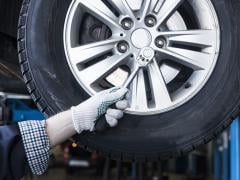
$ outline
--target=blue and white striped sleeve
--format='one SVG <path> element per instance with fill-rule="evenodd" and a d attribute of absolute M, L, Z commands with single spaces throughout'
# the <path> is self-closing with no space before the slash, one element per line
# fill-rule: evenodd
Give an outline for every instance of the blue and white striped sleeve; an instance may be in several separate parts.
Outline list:
<path fill-rule="evenodd" d="M 30 166 L 31 170 L 34 175 L 41 175 L 47 170 L 48 166 L 49 158 L 50 144 L 48 136 L 46 132 L 46 121 L 24 121 L 26 122 L 22 122 L 18 123 L 22 138 L 29 166 Z"/>

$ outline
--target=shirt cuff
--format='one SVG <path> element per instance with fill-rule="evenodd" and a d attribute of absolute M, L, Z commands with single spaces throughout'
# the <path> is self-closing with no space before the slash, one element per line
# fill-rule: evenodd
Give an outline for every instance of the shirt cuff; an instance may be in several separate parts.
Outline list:
<path fill-rule="evenodd" d="M 49 158 L 50 144 L 48 136 L 45 129 L 46 125 L 46 121 L 24 121 L 26 122 L 22 122 L 18 123 L 20 131 L 22 136 L 24 147 L 29 165 L 33 174 L 36 175 L 41 175 L 47 170 L 48 166 Z"/>

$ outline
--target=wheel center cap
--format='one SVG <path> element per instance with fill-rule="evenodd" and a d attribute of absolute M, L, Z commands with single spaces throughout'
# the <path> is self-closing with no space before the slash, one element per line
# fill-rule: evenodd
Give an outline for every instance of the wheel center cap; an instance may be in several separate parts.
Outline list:
<path fill-rule="evenodd" d="M 150 45 L 152 41 L 152 37 L 149 31 L 143 28 L 142 28 L 135 30 L 132 34 L 131 39 L 132 43 L 135 47 L 140 49 Z"/>

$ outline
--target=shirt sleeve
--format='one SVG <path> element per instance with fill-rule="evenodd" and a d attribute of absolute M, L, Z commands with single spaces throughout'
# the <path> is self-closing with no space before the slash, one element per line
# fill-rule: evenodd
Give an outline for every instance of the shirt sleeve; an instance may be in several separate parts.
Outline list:
<path fill-rule="evenodd" d="M 46 121 L 24 121 L 26 122 L 21 122 L 18 124 L 22 136 L 23 142 L 24 147 L 29 165 L 31 170 L 34 175 L 41 175 L 47 170 L 48 166 L 49 158 L 50 144 L 49 139 L 46 132 Z"/>
<path fill-rule="evenodd" d="M 27 168 L 27 162 L 25 153 L 20 133 L 19 129 L 17 125 L 13 125 L 9 126 L 0 126 L 0 175 L 0 179 L 8 179 L 17 180 L 21 179 L 24 175 Z"/>

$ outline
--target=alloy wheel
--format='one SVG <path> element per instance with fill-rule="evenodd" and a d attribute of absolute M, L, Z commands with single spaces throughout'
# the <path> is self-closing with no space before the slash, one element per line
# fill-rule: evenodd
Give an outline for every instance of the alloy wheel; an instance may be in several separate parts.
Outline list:
<path fill-rule="evenodd" d="M 71 4 L 65 21 L 64 34 L 64 43 L 66 56 L 73 75 L 86 92 L 92 95 L 104 89 L 114 86 L 122 86 L 131 79 L 132 81 L 129 86 L 130 92 L 128 95 L 130 106 L 126 112 L 131 114 L 148 115 L 165 112 L 178 107 L 188 101 L 193 97 L 204 87 L 211 75 L 217 62 L 220 45 L 220 29 L 217 16 L 214 8 L 210 0 L 197 1 L 193 0 L 138 0 L 134 1 L 130 0 L 73 0 Z M 82 35 L 81 30 L 84 26 L 84 18 L 79 18 L 84 13 L 91 16 L 106 26 L 108 33 L 103 39 L 92 42 L 84 43 L 80 41 Z M 138 58 L 144 48 L 150 48 L 154 51 L 155 55 L 152 61 L 145 66 L 138 69 Z"/>

